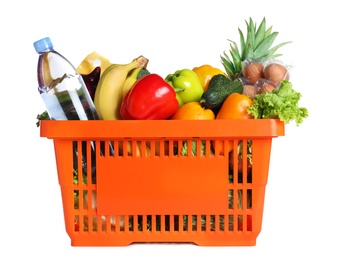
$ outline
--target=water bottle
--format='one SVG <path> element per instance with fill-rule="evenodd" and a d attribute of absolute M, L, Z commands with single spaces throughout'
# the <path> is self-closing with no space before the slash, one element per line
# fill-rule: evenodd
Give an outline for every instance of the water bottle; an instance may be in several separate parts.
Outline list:
<path fill-rule="evenodd" d="M 49 37 L 34 42 L 34 48 L 39 55 L 37 68 L 38 90 L 45 104 L 45 106 L 51 120 L 95 120 L 99 119 L 92 99 L 88 91 L 85 83 L 81 75 L 77 71 L 75 67 L 61 54 L 54 50 L 53 45 Z M 87 161 L 87 141 L 81 141 L 81 151 L 79 155 L 79 149 L 77 142 L 73 141 L 73 168 L 77 171 L 81 166 L 83 174 L 87 174 L 88 166 L 89 162 L 92 176 L 92 182 L 95 183 L 96 179 L 96 169 L 95 146 L 95 142 L 91 140 L 91 161 Z M 82 166 L 78 165 L 78 156 L 82 157 Z"/>
<path fill-rule="evenodd" d="M 37 72 L 38 84 L 38 90 L 44 102 L 47 111 L 51 120 L 95 120 L 99 119 L 95 107 L 82 76 L 78 73 L 76 69 L 66 58 L 56 51 L 54 49 L 52 42 L 49 37 L 34 42 L 34 48 L 39 55 Z"/>

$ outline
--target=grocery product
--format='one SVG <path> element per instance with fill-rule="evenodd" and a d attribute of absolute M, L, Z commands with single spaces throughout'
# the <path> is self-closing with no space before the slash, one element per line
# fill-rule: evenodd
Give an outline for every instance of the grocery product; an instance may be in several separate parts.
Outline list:
<path fill-rule="evenodd" d="M 50 119 L 59 120 L 89 120 L 98 119 L 96 109 L 82 77 L 68 60 L 54 49 L 52 42 L 49 37 L 34 42 L 35 51 L 39 54 L 37 70 L 37 76 L 39 88 L 38 89 L 45 104 Z"/>

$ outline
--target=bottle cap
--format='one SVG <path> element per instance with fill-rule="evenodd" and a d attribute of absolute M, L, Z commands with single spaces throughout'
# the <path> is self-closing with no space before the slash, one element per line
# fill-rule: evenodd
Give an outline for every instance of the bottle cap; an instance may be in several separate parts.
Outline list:
<path fill-rule="evenodd" d="M 34 47 L 37 53 L 43 52 L 46 51 L 53 49 L 53 45 L 51 39 L 48 37 L 41 39 L 35 42 L 34 43 Z"/>

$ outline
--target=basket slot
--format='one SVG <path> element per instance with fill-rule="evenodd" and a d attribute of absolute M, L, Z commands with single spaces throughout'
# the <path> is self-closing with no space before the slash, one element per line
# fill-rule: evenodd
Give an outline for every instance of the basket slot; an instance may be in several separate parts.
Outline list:
<path fill-rule="evenodd" d="M 145 157 L 178 157 L 182 156 L 191 157 L 197 157 L 214 156 L 213 148 L 211 145 L 211 140 L 201 139 L 171 140 L 173 139 L 168 140 L 163 138 L 155 140 L 139 140 L 131 139 L 133 140 L 126 139 L 107 141 L 100 141 L 100 147 L 97 148 L 100 152 L 100 156 L 109 157 Z M 118 151 L 116 153 L 113 151 Z"/>
<path fill-rule="evenodd" d="M 75 215 L 74 217 L 76 225 L 74 231 L 78 232 L 101 233 L 139 233 L 148 232 L 161 233 L 168 232 L 191 233 L 204 232 L 208 233 L 217 232 L 229 232 L 246 230 L 251 232 L 251 214 L 219 214 L 177 215 L 129 215 L 121 216 L 117 215 L 107 216 L 100 216 L 93 214 L 86 214 L 84 215 Z M 247 218 L 246 222 L 242 221 Z"/>
<path fill-rule="evenodd" d="M 95 142 L 91 141 L 73 141 L 73 150 L 72 148 L 73 156 L 73 170 L 75 171 L 74 176 L 74 183 L 96 183 L 96 161 L 95 146 Z"/>

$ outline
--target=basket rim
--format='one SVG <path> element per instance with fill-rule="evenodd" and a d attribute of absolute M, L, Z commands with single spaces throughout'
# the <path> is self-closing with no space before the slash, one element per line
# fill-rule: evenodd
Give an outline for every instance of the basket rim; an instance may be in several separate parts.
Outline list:
<path fill-rule="evenodd" d="M 255 138 L 285 136 L 285 123 L 278 119 L 256 119 L 238 120 L 234 119 L 232 120 L 87 120 L 42 120 L 40 127 L 40 136 L 52 139 L 96 139 L 120 138 L 124 139 L 135 138 L 205 138 L 226 138 L 239 137 Z"/>

